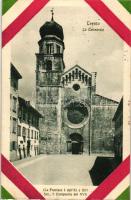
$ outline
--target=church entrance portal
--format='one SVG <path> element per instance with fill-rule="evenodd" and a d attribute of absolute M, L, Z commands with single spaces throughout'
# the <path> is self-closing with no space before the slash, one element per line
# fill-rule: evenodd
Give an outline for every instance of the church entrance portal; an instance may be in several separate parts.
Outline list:
<path fill-rule="evenodd" d="M 70 135 L 70 141 L 67 141 L 67 151 L 72 153 L 73 154 L 82 154 L 83 152 L 83 138 L 80 134 L 74 133 Z"/>

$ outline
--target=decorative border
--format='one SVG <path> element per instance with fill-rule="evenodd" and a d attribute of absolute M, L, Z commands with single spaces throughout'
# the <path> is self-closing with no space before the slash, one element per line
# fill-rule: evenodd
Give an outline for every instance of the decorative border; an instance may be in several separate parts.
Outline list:
<path fill-rule="evenodd" d="M 131 15 L 131 1 L 129 0 L 118 0 L 124 7 Z"/>
<path fill-rule="evenodd" d="M 129 156 L 110 174 L 89 196 L 84 200 L 91 200 L 96 199 L 101 200 L 105 198 L 123 179 L 130 173 L 130 156 Z M 2 162 L 1 169 L 3 174 L 14 184 L 30 199 L 41 199 L 45 200 L 45 199 L 36 189 L 18 170 L 2 155 L 1 156 L 1 164 Z"/>
<path fill-rule="evenodd" d="M 95 11 L 96 13 L 100 15 L 103 20 L 105 20 L 110 27 L 126 42 L 130 47 L 131 45 L 131 32 L 127 26 L 110 10 L 101 0 L 85 0 Z"/>
<path fill-rule="evenodd" d="M 115 200 L 126 200 L 130 199 L 130 187 L 129 187 L 121 193 L 119 197 L 118 195 L 118 198 Z"/>
<path fill-rule="evenodd" d="M 93 191 L 86 199 L 87 200 L 91 200 L 95 199 L 102 200 L 119 184 L 130 172 L 130 156 L 128 156 L 112 173 Z"/>
<path fill-rule="evenodd" d="M 1 169 L 3 174 L 14 184 L 30 199 L 40 199 L 45 200 L 45 199 L 37 190 L 21 173 L 17 170 L 16 169 L 2 154 L 1 157 Z"/>
<path fill-rule="evenodd" d="M 50 1 L 48 0 L 35 0 L 18 16 L 2 33 L 2 47 L 3 47 L 18 33 L 32 18 Z"/>

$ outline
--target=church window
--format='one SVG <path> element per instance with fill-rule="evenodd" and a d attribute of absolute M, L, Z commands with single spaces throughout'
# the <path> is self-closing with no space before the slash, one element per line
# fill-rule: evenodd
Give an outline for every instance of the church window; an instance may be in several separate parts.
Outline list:
<path fill-rule="evenodd" d="M 47 50 L 47 54 L 53 54 L 54 52 L 54 48 L 53 43 L 48 44 L 46 46 Z"/>
<path fill-rule="evenodd" d="M 80 89 L 80 85 L 78 84 L 74 84 L 73 87 L 74 90 L 77 91 Z"/>
<path fill-rule="evenodd" d="M 79 71 L 79 80 L 81 80 L 81 71 Z"/>
<path fill-rule="evenodd" d="M 78 77 L 78 69 L 76 69 L 75 76 L 76 74 L 76 80 Z"/>
<path fill-rule="evenodd" d="M 52 44 L 50 44 L 50 51 L 52 55 L 54 52 L 54 45 Z"/>
<path fill-rule="evenodd" d="M 84 73 L 82 73 L 82 80 L 84 83 Z"/>
<path fill-rule="evenodd" d="M 68 75 L 66 75 L 66 84 L 68 81 Z"/>
<path fill-rule="evenodd" d="M 51 53 L 50 52 L 50 45 L 48 43 L 46 46 L 47 50 L 47 54 Z"/>
<path fill-rule="evenodd" d="M 60 46 L 58 45 L 56 45 L 56 48 L 57 54 L 60 54 Z"/>
<path fill-rule="evenodd" d="M 70 122 L 74 124 L 78 124 L 82 123 L 85 119 L 86 118 L 88 117 L 88 111 L 86 107 L 82 104 L 79 102 L 73 102 L 75 103 L 71 103 L 68 107 L 67 113 L 67 117 Z"/>
<path fill-rule="evenodd" d="M 72 71 L 72 77 L 74 81 L 74 71 Z"/>
<path fill-rule="evenodd" d="M 47 65 L 46 70 L 51 71 L 52 69 L 52 61 L 48 60 L 47 63 Z"/>

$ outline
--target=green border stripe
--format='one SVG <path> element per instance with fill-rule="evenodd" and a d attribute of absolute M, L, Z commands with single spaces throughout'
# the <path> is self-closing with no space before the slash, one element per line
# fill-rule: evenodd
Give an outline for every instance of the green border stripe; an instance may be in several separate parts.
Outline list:
<path fill-rule="evenodd" d="M 2 185 L 1 188 L 1 198 L 4 199 L 15 199 Z"/>
<path fill-rule="evenodd" d="M 2 0 L 2 15 L 3 15 L 15 4 L 17 0 Z"/>
<path fill-rule="evenodd" d="M 128 187 L 125 191 L 121 193 L 121 195 L 115 200 L 130 200 L 130 187 Z"/>
<path fill-rule="evenodd" d="M 131 15 L 131 0 L 118 0 L 124 7 Z"/>

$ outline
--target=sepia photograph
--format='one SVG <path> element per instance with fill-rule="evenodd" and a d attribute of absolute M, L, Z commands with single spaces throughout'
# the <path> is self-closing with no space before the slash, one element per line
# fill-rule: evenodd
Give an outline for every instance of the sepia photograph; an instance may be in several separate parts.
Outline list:
<path fill-rule="evenodd" d="M 59 3 L 54 5 L 52 3 L 39 12 L 31 22 L 25 26 L 12 42 L 11 47 L 10 80 L 10 160 L 15 167 L 32 183 L 36 185 L 72 185 L 97 186 L 122 162 L 123 142 L 123 42 L 109 26 L 86 4 L 80 3 L 73 6 L 64 6 Z"/>

